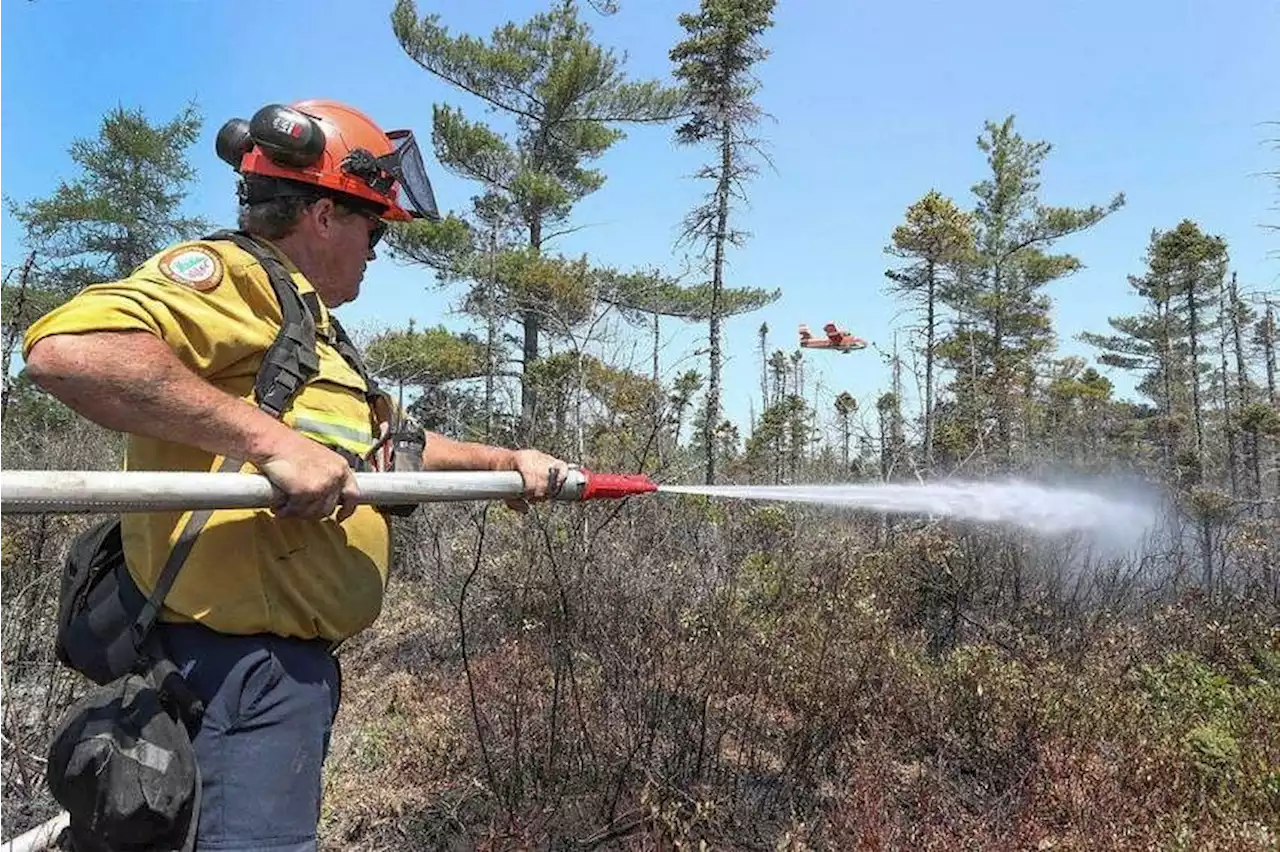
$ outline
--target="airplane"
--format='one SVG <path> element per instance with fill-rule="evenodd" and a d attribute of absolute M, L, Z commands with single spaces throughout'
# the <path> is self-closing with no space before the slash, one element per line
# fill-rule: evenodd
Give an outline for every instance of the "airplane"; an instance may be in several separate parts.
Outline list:
<path fill-rule="evenodd" d="M 825 349 L 834 349 L 845 354 L 849 352 L 864 349 L 868 345 L 866 341 L 853 335 L 846 330 L 839 329 L 834 322 L 828 322 L 823 329 L 826 334 L 825 338 L 815 338 L 810 332 L 807 325 L 801 324 L 799 328 L 800 346 L 804 348 Z"/>

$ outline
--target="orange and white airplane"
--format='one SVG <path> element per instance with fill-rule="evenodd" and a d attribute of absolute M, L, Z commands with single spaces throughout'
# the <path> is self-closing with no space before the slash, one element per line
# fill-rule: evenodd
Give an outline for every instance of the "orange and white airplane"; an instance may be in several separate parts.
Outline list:
<path fill-rule="evenodd" d="M 834 322 L 829 322 L 823 327 L 826 337 L 814 337 L 810 332 L 807 325 L 801 324 L 799 328 L 800 346 L 804 348 L 823 349 L 832 349 L 845 353 L 866 348 L 867 342 L 845 330 L 838 328 Z"/>

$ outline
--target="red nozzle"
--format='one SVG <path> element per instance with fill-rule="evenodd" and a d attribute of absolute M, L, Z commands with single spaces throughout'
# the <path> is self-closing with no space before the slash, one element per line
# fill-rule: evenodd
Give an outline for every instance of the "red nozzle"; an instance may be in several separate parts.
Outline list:
<path fill-rule="evenodd" d="M 643 474 L 604 474 L 583 470 L 585 481 L 580 500 L 601 499 L 617 499 L 634 495 L 654 492 L 658 491 L 658 485 L 650 480 L 648 476 Z"/>

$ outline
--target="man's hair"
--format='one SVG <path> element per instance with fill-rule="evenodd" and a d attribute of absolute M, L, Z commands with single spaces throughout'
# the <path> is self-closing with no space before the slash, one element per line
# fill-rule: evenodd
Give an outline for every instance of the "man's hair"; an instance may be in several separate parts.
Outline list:
<path fill-rule="evenodd" d="M 305 207 L 315 199 L 295 196 L 287 196 L 241 205 L 238 220 L 239 229 L 271 241 L 287 237 L 295 228 Z"/>

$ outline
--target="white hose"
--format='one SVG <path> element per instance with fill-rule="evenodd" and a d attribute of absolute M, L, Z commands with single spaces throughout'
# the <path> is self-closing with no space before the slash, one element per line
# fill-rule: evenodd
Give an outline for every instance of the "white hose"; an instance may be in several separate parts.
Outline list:
<path fill-rule="evenodd" d="M 64 811 L 57 816 L 17 837 L 5 842 L 0 848 L 0 852 L 41 852 L 52 847 L 58 836 L 70 823 L 70 818 L 68 813 Z"/>
<path fill-rule="evenodd" d="M 19 513 L 68 513 L 177 511 L 203 509 L 260 508 L 270 506 L 276 494 L 270 482 L 260 474 L 138 471 L 37 471 L 0 471 L 0 511 Z M 360 492 L 359 503 L 379 505 L 506 499 L 520 496 L 525 488 L 519 472 L 464 471 L 460 472 L 378 473 L 355 473 Z M 586 479 L 581 471 L 571 468 L 557 499 L 580 499 Z"/>

